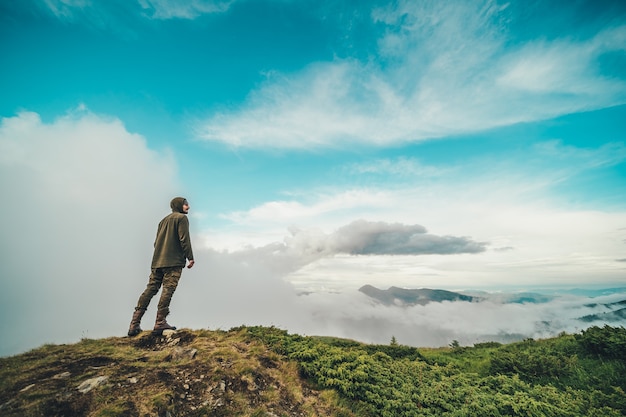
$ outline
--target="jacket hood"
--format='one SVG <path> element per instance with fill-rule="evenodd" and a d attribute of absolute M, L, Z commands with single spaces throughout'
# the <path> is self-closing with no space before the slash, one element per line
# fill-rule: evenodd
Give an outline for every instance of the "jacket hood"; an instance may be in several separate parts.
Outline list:
<path fill-rule="evenodd" d="M 171 208 L 173 212 L 185 213 L 183 211 L 183 206 L 187 201 L 185 198 L 181 197 L 176 197 L 171 200 L 170 205 Z"/>

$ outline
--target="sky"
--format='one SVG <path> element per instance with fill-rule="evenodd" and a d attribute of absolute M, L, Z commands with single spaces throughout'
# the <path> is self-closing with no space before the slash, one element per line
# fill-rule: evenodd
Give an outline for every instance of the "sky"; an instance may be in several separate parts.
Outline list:
<path fill-rule="evenodd" d="M 589 299 L 568 297 L 543 305 L 446 303 L 408 308 L 378 306 L 358 291 L 361 286 L 507 291 L 565 288 L 626 288 L 626 3 L 620 0 L 558 1 L 145 0 L 0 0 L 0 190 L 4 196 L 0 211 L 0 357 L 43 345 L 125 334 L 137 298 L 146 285 L 156 225 L 169 211 L 169 201 L 176 196 L 187 197 L 196 265 L 185 271 L 172 303 L 171 323 L 184 327 L 223 328 L 244 324 L 274 325 L 305 334 L 326 334 L 379 343 L 395 338 L 402 344 L 445 345 L 452 339 L 467 343 L 502 333 L 541 336 L 578 327 L 567 319 L 584 311 Z M 547 330 L 536 326 L 552 319 L 567 321 Z M 142 325 L 150 329 L 154 305 Z"/>

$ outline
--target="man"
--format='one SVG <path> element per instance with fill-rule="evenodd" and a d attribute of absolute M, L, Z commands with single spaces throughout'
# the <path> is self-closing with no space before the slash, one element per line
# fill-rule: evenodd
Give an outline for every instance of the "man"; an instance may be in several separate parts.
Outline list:
<path fill-rule="evenodd" d="M 177 328 L 167 323 L 166 318 L 169 313 L 169 305 L 186 263 L 188 269 L 194 266 L 194 258 L 189 233 L 189 222 L 187 216 L 189 209 L 189 205 L 186 199 L 181 197 L 175 197 L 170 203 L 172 213 L 162 219 L 158 226 L 154 247 L 154 252 L 151 265 L 151 275 L 146 288 L 139 299 L 133 315 L 128 332 L 128 336 L 134 336 L 141 333 L 140 322 L 151 300 L 162 286 L 162 292 L 157 308 L 156 321 L 152 334 L 159 334 L 168 329 L 174 330 Z"/>

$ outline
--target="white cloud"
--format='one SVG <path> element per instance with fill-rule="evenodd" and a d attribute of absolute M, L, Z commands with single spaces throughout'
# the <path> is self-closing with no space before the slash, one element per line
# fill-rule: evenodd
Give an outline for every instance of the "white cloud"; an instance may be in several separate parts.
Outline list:
<path fill-rule="evenodd" d="M 76 340 L 81 337 L 100 337 L 123 333 L 135 302 L 147 279 L 156 224 L 169 210 L 169 200 L 180 191 L 176 186 L 176 167 L 171 156 L 148 149 L 143 137 L 128 132 L 120 121 L 81 111 L 58 119 L 51 123 L 43 123 L 36 113 L 25 112 L 0 121 L 0 190 L 4 197 L 0 212 L 0 245 L 3 256 L 0 265 L 0 324 L 4 332 L 0 348 L 0 354 L 45 342 Z"/>
<path fill-rule="evenodd" d="M 91 5 L 91 0 L 42 0 L 45 4 L 54 15 L 58 18 L 67 18 L 72 16 L 74 10 L 79 9 L 83 9 Z"/>
<path fill-rule="evenodd" d="M 624 143 L 612 142 L 604 144 L 600 147 L 595 149 L 591 148 L 587 149 L 583 149 L 572 146 L 566 146 L 560 141 L 554 140 L 537 144 L 535 149 L 544 157 L 548 157 L 555 161 L 566 162 L 570 169 L 579 172 L 590 169 L 604 167 L 608 167 L 616 165 L 626 161 L 626 146 Z"/>
<path fill-rule="evenodd" d="M 401 189 L 388 194 L 390 202 L 383 215 L 374 208 L 366 218 L 379 218 L 378 222 L 362 222 L 366 226 L 375 226 L 379 232 L 369 235 L 356 223 L 341 230 L 334 226 L 333 213 L 307 219 L 301 218 L 301 224 L 312 225 L 307 228 L 292 227 L 289 236 L 284 228 L 280 237 L 275 237 L 280 231 L 276 224 L 271 227 L 272 233 L 266 233 L 262 222 L 257 223 L 255 229 L 258 240 L 247 241 L 276 256 L 277 262 L 291 265 L 283 276 L 301 291 L 338 290 L 359 287 L 364 284 L 384 285 L 447 287 L 491 287 L 525 285 L 583 285 L 591 279 L 612 285 L 623 281 L 624 264 L 616 261 L 623 253 L 625 233 L 621 228 L 626 222 L 626 213 L 558 209 L 542 202 L 532 203 L 500 194 L 487 196 L 484 189 L 479 188 L 458 193 L 446 188 L 429 190 L 426 194 L 408 189 Z M 380 217 L 407 224 L 418 222 L 428 226 L 432 233 L 445 243 L 447 234 L 478 250 L 463 250 L 468 254 L 421 254 L 417 256 L 380 256 L 394 251 L 362 249 L 368 245 L 375 245 L 391 225 L 380 222 Z M 222 240 L 222 235 L 214 234 L 208 245 L 216 247 L 228 247 L 237 253 L 239 246 L 228 246 L 229 242 L 237 241 L 237 233 L 229 228 L 229 240 Z M 383 243 L 400 253 L 394 239 L 388 237 Z M 480 252 L 481 244 L 475 242 L 490 242 L 485 252 Z M 409 231 L 405 226 L 397 225 L 400 232 Z M 415 255 L 420 246 L 416 240 Z M 390 233 L 393 237 L 407 235 Z"/>
<path fill-rule="evenodd" d="M 366 63 L 348 59 L 313 64 L 298 74 L 282 77 L 274 75 L 238 110 L 218 112 L 198 125 L 198 135 L 207 140 L 223 142 L 236 147 L 265 148 L 294 148 L 339 147 L 351 144 L 389 145 L 487 129 L 517 123 L 544 119 L 574 112 L 626 103 L 626 81 L 605 76 L 599 72 L 597 61 L 605 53 L 622 50 L 626 27 L 606 28 L 587 41 L 575 41 L 565 37 L 551 41 L 531 40 L 519 46 L 509 44 L 501 22 L 503 10 L 486 1 L 463 3 L 432 2 L 400 2 L 397 6 L 376 10 L 373 20 L 386 24 L 388 29 L 380 38 L 378 55 Z"/>
<path fill-rule="evenodd" d="M 142 8 L 149 13 L 150 17 L 154 19 L 163 19 L 163 20 L 176 18 L 185 19 L 194 19 L 204 14 L 221 13 L 225 12 L 236 0 L 137 0 Z"/>
<path fill-rule="evenodd" d="M 315 228 L 325 229 L 327 233 L 357 218 L 366 216 L 370 219 L 373 210 L 382 212 L 393 204 L 386 190 L 349 189 L 339 191 L 333 190 L 323 191 L 310 190 L 300 193 L 291 193 L 291 199 L 267 202 L 246 211 L 237 211 L 220 215 L 228 224 L 207 231 L 203 241 L 208 247 L 227 250 L 236 250 L 248 247 L 259 247 L 275 242 L 282 242 L 288 228 L 305 228 L 309 231 Z"/>
<path fill-rule="evenodd" d="M 586 98 L 591 109 L 624 102 L 624 80 L 603 76 L 598 72 L 597 63 L 599 57 L 608 52 L 623 49 L 623 45 L 614 41 L 616 36 L 623 38 L 626 36 L 626 26 L 602 31 L 589 41 L 576 43 L 566 40 L 559 40 L 548 43 L 544 41 L 531 42 L 515 53 L 504 58 L 502 64 L 502 73 L 496 78 L 496 85 L 502 88 L 503 93 L 508 92 L 510 97 L 522 100 L 527 92 L 547 100 L 558 112 L 568 112 L 568 105 L 574 111 L 587 109 L 581 101 Z M 558 98 L 560 96 L 575 97 L 575 100 Z"/>
<path fill-rule="evenodd" d="M 206 14 L 225 13 L 236 0 L 109 0 L 105 1 L 97 0 L 31 0 L 36 3 L 40 3 L 44 9 L 50 12 L 58 19 L 87 24 L 97 27 L 107 27 L 128 30 L 119 26 L 120 20 L 120 9 L 126 17 L 136 13 L 138 9 L 142 11 L 142 17 L 159 20 L 178 19 L 186 19 L 191 20 Z"/>
<path fill-rule="evenodd" d="M 374 192 L 370 190 L 360 189 L 351 189 L 343 192 L 310 196 L 294 196 L 295 198 L 302 197 L 313 200 L 311 204 L 307 204 L 294 200 L 274 201 L 265 203 L 246 212 L 237 212 L 225 215 L 224 217 L 237 223 L 250 225 L 260 221 L 268 222 L 276 221 L 282 224 L 322 216 L 327 213 L 337 213 L 343 211 L 350 210 L 352 213 L 360 207 L 385 206 L 388 200 L 386 193 L 382 190 Z"/>
<path fill-rule="evenodd" d="M 378 184 L 354 190 L 337 187 L 334 192 L 328 187 L 322 192 L 292 193 L 290 199 L 265 203 L 251 209 L 224 216 L 232 223 L 211 231 L 207 246 L 234 251 L 248 245 L 248 249 L 264 247 L 276 243 L 292 249 L 299 248 L 302 259 L 291 264 L 301 266 L 289 273 L 286 278 L 301 290 L 342 289 L 367 283 L 411 286 L 419 283 L 434 286 L 466 286 L 470 284 L 491 287 L 502 285 L 585 283 L 592 277 L 597 282 L 618 283 L 623 280 L 623 264 L 615 260 L 623 258 L 626 213 L 618 207 L 601 205 L 602 209 L 585 208 L 579 204 L 571 204 L 568 197 L 553 193 L 554 187 L 573 187 L 572 178 L 585 177 L 595 169 L 612 166 L 624 160 L 623 144 L 614 143 L 595 148 L 574 148 L 553 140 L 506 156 L 498 155 L 465 160 L 452 169 L 437 166 L 434 174 L 415 169 L 413 174 L 399 173 Z M 362 245 L 373 245 L 384 230 L 396 222 L 401 231 L 408 225 L 424 225 L 432 235 L 442 238 L 453 236 L 469 244 L 488 242 L 487 250 L 476 254 L 397 256 L 402 251 L 364 250 Z M 391 167 L 399 160 L 375 161 L 371 167 L 348 165 L 341 173 L 395 172 Z M 356 219 L 364 219 L 366 226 L 385 226 L 368 239 L 362 227 L 354 227 Z M 390 236 L 389 244 L 398 242 L 392 238 L 408 235 L 397 233 Z M 355 233 L 338 233 L 338 229 L 352 223 L 343 231 Z M 586 207 L 599 207 L 592 200 Z M 362 254 L 358 256 L 344 256 L 339 254 Z M 396 256 L 380 256 L 394 252 Z"/>
<path fill-rule="evenodd" d="M 397 178 L 410 177 L 418 177 L 423 178 L 438 177 L 451 170 L 425 164 L 414 158 L 401 157 L 396 159 L 388 159 L 390 158 L 379 159 L 365 163 L 360 163 L 350 164 L 345 167 L 345 171 L 350 174 L 362 174 L 385 175 L 390 175 Z"/>
<path fill-rule="evenodd" d="M 356 139 L 366 130 L 371 130 L 367 136 L 374 141 L 386 142 L 388 126 L 376 127 L 369 118 L 374 107 L 383 112 L 389 110 L 380 106 L 382 100 L 388 100 L 391 104 L 398 99 L 385 83 L 380 82 L 367 73 L 357 62 L 345 61 L 332 64 L 315 64 L 304 73 L 293 79 L 277 77 L 276 82 L 269 82 L 259 91 L 252 94 L 247 107 L 238 113 L 219 113 L 198 127 L 198 134 L 204 139 L 222 141 L 234 146 L 250 147 L 307 148 L 313 146 L 333 147 L 333 140 Z"/>

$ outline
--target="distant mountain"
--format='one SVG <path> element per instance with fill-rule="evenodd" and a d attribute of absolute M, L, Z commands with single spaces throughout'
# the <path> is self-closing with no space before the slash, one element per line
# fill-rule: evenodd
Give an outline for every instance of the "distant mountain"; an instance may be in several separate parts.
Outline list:
<path fill-rule="evenodd" d="M 602 307 L 612 309 L 612 311 L 587 315 L 579 318 L 578 320 L 588 323 L 599 321 L 607 323 L 623 322 L 626 318 L 626 300 L 621 300 L 621 301 L 610 303 L 593 303 L 585 304 L 585 307 L 591 308 Z"/>
<path fill-rule="evenodd" d="M 401 307 L 419 305 L 425 305 L 432 302 L 453 301 L 483 302 L 487 301 L 502 304 L 542 304 L 550 302 L 560 297 L 557 293 L 549 294 L 534 292 L 489 292 L 473 290 L 460 292 L 456 292 L 438 289 L 410 289 L 391 286 L 386 291 L 370 285 L 363 285 L 358 291 L 385 305 L 393 305 Z M 613 311 L 587 315 L 578 319 L 586 322 L 590 322 L 598 320 L 612 322 L 623 321 L 626 317 L 626 299 L 617 302 L 605 303 L 587 303 L 583 305 L 588 308 L 607 308 Z M 615 294 L 619 290 L 626 290 L 623 288 L 618 289 L 594 290 L 592 298 L 601 294 Z M 568 290 L 561 293 L 571 295 L 579 291 L 582 295 L 584 290 Z"/>
<path fill-rule="evenodd" d="M 483 301 L 487 300 L 498 303 L 509 304 L 525 304 L 529 303 L 536 304 L 547 303 L 554 300 L 557 296 L 544 294 L 533 292 L 493 292 L 491 293 L 483 291 L 464 291 L 463 294 L 478 297 Z"/>
<path fill-rule="evenodd" d="M 616 288 L 610 288 L 592 289 L 576 288 L 563 291 L 559 291 L 560 293 L 580 296 L 595 297 L 622 293 L 626 293 L 626 287 L 620 287 Z"/>
<path fill-rule="evenodd" d="M 444 290 L 430 289 L 406 289 L 393 286 L 386 290 L 382 290 L 370 285 L 365 285 L 358 289 L 361 292 L 385 305 L 398 305 L 402 306 L 425 305 L 431 302 L 454 301 L 465 301 L 472 302 L 481 301 L 481 298 Z"/>
<path fill-rule="evenodd" d="M 623 322 L 626 318 L 626 308 L 621 308 L 621 309 L 609 312 L 587 315 L 583 317 L 579 318 L 579 320 L 588 323 L 599 321 L 611 323 L 618 322 Z"/>
<path fill-rule="evenodd" d="M 586 307 L 595 308 L 593 307 L 603 306 L 609 308 L 620 307 L 625 306 L 626 308 L 626 300 L 610 303 L 602 303 L 604 304 L 593 303 L 585 304 Z"/>

